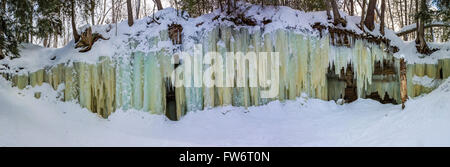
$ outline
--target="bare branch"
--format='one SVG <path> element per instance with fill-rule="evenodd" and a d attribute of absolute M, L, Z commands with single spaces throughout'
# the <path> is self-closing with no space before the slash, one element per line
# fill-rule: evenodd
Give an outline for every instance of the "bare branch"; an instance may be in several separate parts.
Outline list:
<path fill-rule="evenodd" d="M 402 36 L 416 31 L 417 30 L 417 26 L 415 22 L 414 24 L 409 25 L 404 27 L 400 30 L 396 32 L 395 32 L 397 36 Z M 431 22 L 433 23 L 425 24 L 424 28 L 437 27 L 450 27 L 450 23 L 446 22 Z"/>

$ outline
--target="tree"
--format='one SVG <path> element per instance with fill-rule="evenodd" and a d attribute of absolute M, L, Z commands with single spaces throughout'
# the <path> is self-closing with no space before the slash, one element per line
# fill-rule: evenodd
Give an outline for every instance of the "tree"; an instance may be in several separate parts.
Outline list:
<path fill-rule="evenodd" d="M 335 25 L 341 24 L 343 24 L 341 25 L 345 27 L 346 25 L 346 20 L 342 18 L 341 18 L 338 8 L 337 4 L 335 0 L 329 0 L 333 10 L 334 22 Z"/>
<path fill-rule="evenodd" d="M 374 27 L 375 27 L 374 22 L 374 18 L 376 3 L 377 0 L 369 0 L 369 4 L 368 6 L 367 13 L 364 23 L 367 28 L 371 31 L 373 31 Z"/>
<path fill-rule="evenodd" d="M 3 8 L 6 2 L 4 1 L 0 1 L 1 5 L 3 9 L 1 10 L 0 11 L 0 60 L 5 58 L 6 56 L 10 55 L 17 56 L 19 52 L 17 48 L 18 43 L 15 37 L 15 32 L 14 34 L 12 30 L 11 32 L 8 28 L 12 26 L 13 22 L 11 18 L 7 17 L 5 8 Z"/>
<path fill-rule="evenodd" d="M 388 0 L 388 6 L 389 12 L 391 23 L 391 29 L 394 30 L 394 21 L 393 17 L 392 10 L 390 2 L 390 0 Z"/>
<path fill-rule="evenodd" d="M 420 5 L 418 1 L 416 1 L 416 7 L 420 10 L 417 15 L 416 17 L 417 21 L 417 34 L 415 42 L 416 42 L 416 47 L 418 52 L 424 54 L 428 54 L 430 53 L 430 49 L 429 49 L 425 40 L 425 32 L 424 28 L 425 22 L 429 21 L 431 18 L 430 13 L 426 0 L 420 0 Z"/>
<path fill-rule="evenodd" d="M 72 30 L 74 38 L 75 43 L 79 42 L 80 36 L 77 31 L 76 23 L 75 18 L 76 20 L 75 13 L 75 2 L 76 4 L 75 0 L 71 0 L 70 6 L 71 4 L 71 11 L 70 9 L 71 15 L 71 20 Z"/>
<path fill-rule="evenodd" d="M 95 25 L 95 12 L 96 0 L 90 0 L 90 5 L 91 19 L 92 25 Z"/>
<path fill-rule="evenodd" d="M 327 19 L 330 20 L 331 20 L 330 8 L 331 4 L 330 6 L 330 1 L 326 1 L 326 9 Z"/>
<path fill-rule="evenodd" d="M 128 24 L 130 27 L 134 24 L 133 21 L 132 7 L 131 0 L 128 0 L 126 1 L 127 5 L 128 19 Z"/>
<path fill-rule="evenodd" d="M 9 31 L 13 31 L 18 42 L 29 42 L 29 33 L 33 31 L 33 25 L 31 21 L 33 11 L 33 2 L 29 0 L 4 0 L 7 4 L 5 9 L 8 13 L 12 14 L 11 20 L 13 24 L 9 27 Z"/>
<path fill-rule="evenodd" d="M 43 45 L 47 47 L 51 46 L 49 44 L 51 40 L 49 36 L 53 34 L 53 39 L 54 41 L 53 46 L 56 47 L 57 45 L 57 40 L 58 36 L 62 34 L 63 28 L 62 20 L 63 14 L 62 10 L 60 10 L 64 7 L 60 0 L 37 0 L 37 3 L 34 5 L 37 5 L 36 15 L 40 16 L 37 19 L 37 24 L 34 30 L 33 34 L 35 34 L 37 38 L 42 38 L 46 39 L 47 45 Z"/>
<path fill-rule="evenodd" d="M 349 0 L 350 6 L 350 16 L 353 16 L 354 14 L 354 0 Z"/>
<path fill-rule="evenodd" d="M 155 4 L 156 2 L 157 8 L 158 10 L 162 10 L 163 9 L 162 4 L 160 0 L 154 0 Z"/>
<path fill-rule="evenodd" d="M 380 32 L 383 36 L 385 33 L 385 29 L 384 31 L 385 23 L 385 0 L 381 0 L 381 15 L 380 20 L 381 18 L 380 25 Z"/>
<path fill-rule="evenodd" d="M 138 0 L 136 2 L 136 19 L 139 19 L 140 9 L 141 2 L 142 1 Z"/>
<path fill-rule="evenodd" d="M 410 33 L 415 32 L 417 33 L 418 22 L 414 23 L 417 25 L 413 26 L 413 24 L 407 26 L 407 28 L 402 29 L 396 32 L 396 35 L 399 36 L 403 36 Z M 424 26 L 424 29 L 428 28 L 439 27 L 450 27 L 450 23 L 442 22 L 439 21 L 437 22 L 426 23 Z"/>
<path fill-rule="evenodd" d="M 362 13 L 361 16 L 360 25 L 361 29 L 365 29 L 363 28 L 364 26 L 363 22 L 364 24 L 365 12 L 366 0 L 362 0 L 361 10 L 362 8 L 361 13 Z"/>

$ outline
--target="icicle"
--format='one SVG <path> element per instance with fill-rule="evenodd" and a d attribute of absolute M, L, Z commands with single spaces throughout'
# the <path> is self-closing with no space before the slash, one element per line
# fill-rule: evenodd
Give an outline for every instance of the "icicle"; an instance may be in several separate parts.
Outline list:
<path fill-rule="evenodd" d="M 136 109 L 142 109 L 143 105 L 143 86 L 144 82 L 143 78 L 144 64 L 143 66 L 144 60 L 144 53 L 140 52 L 135 52 L 134 54 L 133 67 L 133 75 L 134 73 L 133 80 L 134 80 L 133 87 L 133 107 Z"/>
<path fill-rule="evenodd" d="M 159 62 L 157 58 L 154 53 L 150 52 L 144 59 L 144 100 L 143 107 L 144 111 L 149 111 L 154 114 L 162 114 L 163 112 L 163 92 L 164 88 L 162 75 L 161 74 Z"/>

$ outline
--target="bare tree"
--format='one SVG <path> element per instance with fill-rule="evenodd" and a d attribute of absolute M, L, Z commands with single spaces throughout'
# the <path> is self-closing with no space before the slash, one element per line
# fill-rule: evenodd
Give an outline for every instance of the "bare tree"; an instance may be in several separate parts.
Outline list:
<path fill-rule="evenodd" d="M 413 27 L 409 27 L 404 30 L 401 30 L 397 32 L 396 33 L 397 36 L 403 36 L 407 34 L 409 34 L 413 32 L 418 32 L 418 27 L 421 27 L 417 24 L 419 23 L 417 20 L 416 24 L 417 25 Z M 430 23 L 424 24 L 424 29 L 428 28 L 437 27 L 450 27 L 450 24 L 445 22 L 434 22 Z"/>
<path fill-rule="evenodd" d="M 394 30 L 394 21 L 391 7 L 390 2 L 390 0 L 388 0 L 388 5 L 390 17 L 391 23 L 391 29 Z"/>
<path fill-rule="evenodd" d="M 375 26 L 374 27 L 374 22 L 376 2 L 378 0 L 369 0 L 369 4 L 368 6 L 367 13 L 366 17 L 364 21 L 365 26 L 371 31 L 373 30 Z"/>
<path fill-rule="evenodd" d="M 127 4 L 128 20 L 128 24 L 130 27 L 134 24 L 133 20 L 132 7 L 131 0 L 127 0 Z"/>
<path fill-rule="evenodd" d="M 360 25 L 363 30 L 364 30 L 364 24 L 365 12 L 366 0 L 362 0 L 361 10 L 362 8 L 361 12 L 362 10 Z"/>
<path fill-rule="evenodd" d="M 326 2 L 326 9 L 327 19 L 330 20 L 331 20 L 330 7 L 330 1 L 326 1 L 325 4 Z"/>
<path fill-rule="evenodd" d="M 157 8 L 158 10 L 162 10 L 163 9 L 162 4 L 160 0 L 154 0 L 155 4 L 156 2 Z"/>
<path fill-rule="evenodd" d="M 54 40 L 53 47 L 56 48 L 58 47 L 58 36 L 57 32 L 55 32 L 53 38 L 54 36 Z"/>
<path fill-rule="evenodd" d="M 403 27 L 404 26 L 403 19 L 403 12 L 401 4 L 402 4 L 401 1 L 395 1 L 396 3 L 396 7 L 398 16 L 400 16 L 400 18 L 398 19 L 400 22 L 400 27 Z"/>
<path fill-rule="evenodd" d="M 336 25 L 340 23 L 341 24 L 345 27 L 346 26 L 346 22 L 345 19 L 341 18 L 338 8 L 337 4 L 335 0 L 329 0 L 333 10 L 334 24 Z"/>
<path fill-rule="evenodd" d="M 405 22 L 404 20 L 405 26 L 408 25 L 409 25 L 408 18 L 408 12 L 407 7 L 408 5 L 406 4 L 408 4 L 406 0 L 404 0 L 404 12 L 405 10 L 404 17 Z M 408 40 L 408 35 L 404 35 L 404 39 L 405 41 Z"/>
<path fill-rule="evenodd" d="M 384 31 L 385 27 L 384 29 L 385 25 L 385 0 L 381 0 L 381 10 L 380 25 L 380 32 L 383 36 L 385 33 L 385 29 Z"/>
<path fill-rule="evenodd" d="M 80 37 L 80 36 L 77 31 L 75 17 L 75 0 L 71 0 L 71 18 L 72 30 L 74 38 L 75 43 L 79 41 Z"/>
<path fill-rule="evenodd" d="M 354 16 L 354 0 L 349 0 L 350 6 L 350 16 Z"/>
<path fill-rule="evenodd" d="M 90 7 L 91 17 L 92 25 L 95 25 L 95 8 L 96 4 L 95 1 L 97 0 L 91 0 L 90 3 Z"/>
<path fill-rule="evenodd" d="M 141 2 L 142 1 L 138 0 L 136 2 L 136 19 L 139 19 L 140 9 Z"/>

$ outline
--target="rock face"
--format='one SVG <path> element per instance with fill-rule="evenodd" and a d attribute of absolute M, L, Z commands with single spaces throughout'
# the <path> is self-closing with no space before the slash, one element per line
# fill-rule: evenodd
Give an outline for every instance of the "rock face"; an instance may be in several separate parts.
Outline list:
<path fill-rule="evenodd" d="M 12 81 L 14 85 L 22 89 L 28 85 L 34 86 L 49 83 L 56 90 L 59 84 L 65 84 L 64 95 L 64 101 L 77 101 L 80 105 L 105 118 L 118 108 L 143 110 L 156 114 L 164 114 L 175 120 L 180 119 L 186 112 L 227 105 L 244 106 L 262 105 L 274 100 L 292 100 L 304 93 L 311 97 L 326 100 L 337 100 L 346 97 L 351 101 L 357 98 L 373 98 L 386 102 L 401 103 L 399 75 L 400 71 L 399 60 L 395 58 L 389 53 L 384 51 L 386 47 L 383 43 L 375 44 L 362 39 L 345 38 L 349 44 L 344 46 L 337 46 L 333 45 L 338 38 L 325 34 L 320 37 L 303 35 L 287 30 L 277 30 L 271 33 L 262 34 L 260 30 L 250 30 L 243 28 L 237 29 L 229 27 L 219 26 L 210 31 L 204 33 L 202 38 L 197 40 L 198 45 L 192 46 L 179 43 L 181 50 L 188 53 L 192 61 L 202 65 L 193 67 L 190 71 L 185 71 L 184 67 L 188 61 L 181 59 L 180 64 L 180 74 L 184 84 L 190 83 L 194 85 L 194 77 L 210 69 L 215 79 L 222 77 L 224 83 L 232 83 L 232 87 L 208 87 L 203 84 L 198 87 L 176 87 L 172 84 L 174 67 L 171 51 L 163 47 L 159 49 L 146 52 L 134 50 L 135 44 L 130 41 L 130 53 L 126 55 L 117 55 L 110 57 L 101 57 L 97 64 L 89 64 L 81 62 L 75 62 L 71 64 L 62 64 L 26 74 L 5 76 Z M 410 82 L 414 76 L 426 76 L 436 79 L 444 79 L 450 75 L 450 60 L 444 59 L 437 64 L 411 64 L 407 66 L 408 95 L 413 97 L 432 90 Z M 260 84 L 261 76 L 269 78 L 278 78 L 277 96 L 266 98 L 261 97 L 261 91 L 268 88 Z M 259 52 L 278 52 L 279 56 L 263 59 L 259 55 L 256 62 L 248 61 L 248 57 L 233 58 L 226 54 L 228 52 L 238 53 Z M 157 46 L 162 42 L 171 42 L 167 31 L 161 31 L 159 36 L 147 37 L 149 48 Z M 222 62 L 206 63 L 205 53 L 209 51 L 216 51 L 220 53 Z M 278 73 L 260 75 L 259 71 L 269 71 L 274 67 Z M 228 75 L 215 73 L 221 67 Z M 194 47 L 201 47 L 201 53 L 194 53 Z M 236 69 L 245 69 L 246 73 L 238 73 Z M 256 74 L 248 71 L 253 68 L 258 69 Z M 227 63 L 232 63 L 234 68 L 228 69 Z M 251 84 L 256 77 L 256 87 Z M 269 69 L 261 65 L 267 62 Z M 274 58 L 278 58 L 279 64 L 275 63 Z M 244 85 L 241 87 L 235 87 L 239 83 Z"/>

